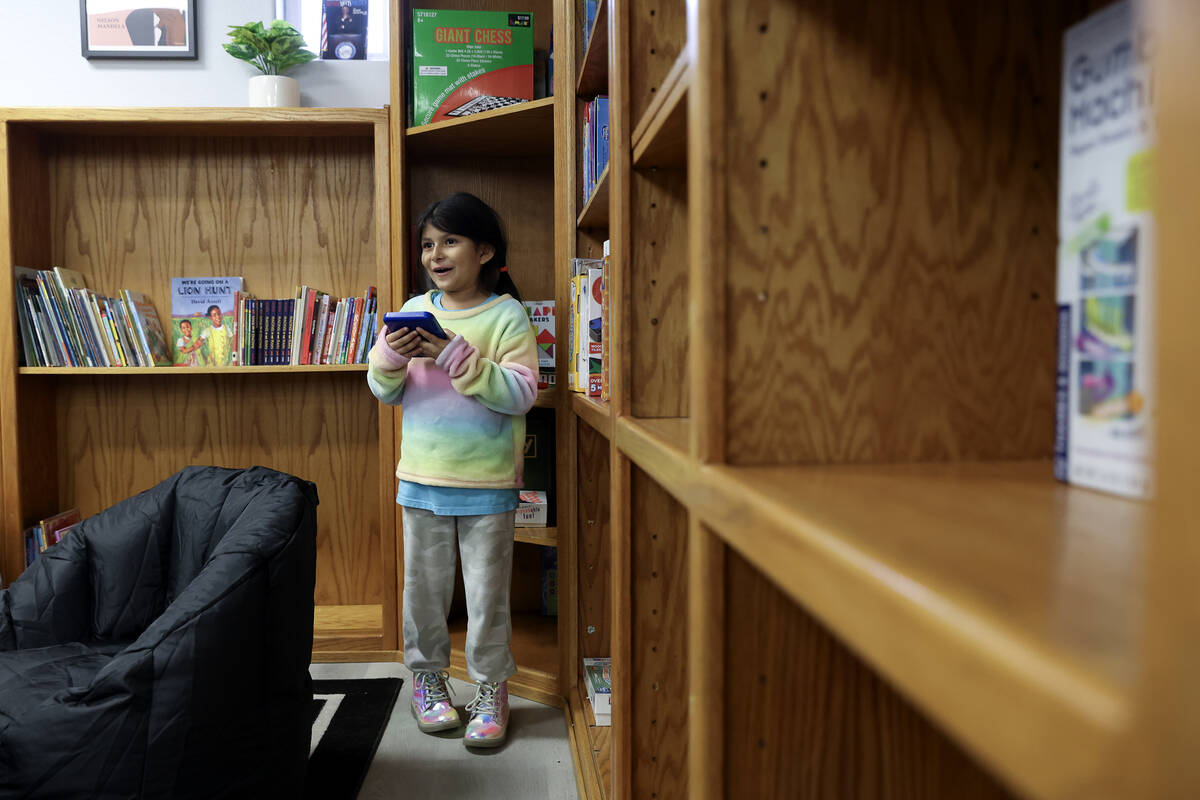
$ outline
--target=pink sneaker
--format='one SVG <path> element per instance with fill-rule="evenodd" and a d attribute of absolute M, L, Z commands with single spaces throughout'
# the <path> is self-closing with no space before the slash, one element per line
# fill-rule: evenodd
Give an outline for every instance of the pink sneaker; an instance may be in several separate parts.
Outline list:
<path fill-rule="evenodd" d="M 471 715 L 464 738 L 464 745 L 472 747 L 497 747 L 503 744 L 505 740 L 509 716 L 509 706 L 506 680 L 495 683 L 478 682 L 476 696 L 465 708 Z"/>
<path fill-rule="evenodd" d="M 457 710 L 451 704 L 448 689 L 448 674 L 444 672 L 414 671 L 411 709 L 420 731 L 430 733 L 458 728 L 460 721 Z"/>

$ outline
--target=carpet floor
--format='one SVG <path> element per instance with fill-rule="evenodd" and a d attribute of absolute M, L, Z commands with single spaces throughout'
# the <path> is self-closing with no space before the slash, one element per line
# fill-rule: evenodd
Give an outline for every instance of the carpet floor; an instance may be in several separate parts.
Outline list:
<path fill-rule="evenodd" d="M 410 672 L 400 663 L 353 663 L 349 664 L 313 664 L 309 670 L 314 680 L 402 677 L 403 686 L 392 710 L 390 719 L 358 795 L 361 800 L 441 800 L 578 800 L 577 789 L 568 740 L 568 730 L 562 710 L 512 696 L 509 736 L 505 746 L 491 751 L 470 750 L 462 745 L 462 729 L 438 734 L 421 734 L 410 712 L 411 690 Z M 464 705 L 474 696 L 474 686 L 452 679 L 453 702 L 465 719 Z"/>

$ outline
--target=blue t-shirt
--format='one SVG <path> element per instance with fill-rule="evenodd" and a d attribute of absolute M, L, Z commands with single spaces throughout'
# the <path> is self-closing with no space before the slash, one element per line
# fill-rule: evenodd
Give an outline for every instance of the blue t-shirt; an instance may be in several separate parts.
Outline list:
<path fill-rule="evenodd" d="M 431 486 L 403 480 L 399 484 L 396 501 L 399 505 L 424 509 L 438 515 L 451 516 L 466 516 L 492 514 L 513 511 L 519 506 L 518 489 L 477 489 L 456 487 Z M 445 310 L 441 302 L 442 292 L 435 292 L 431 298 L 436 309 Z M 483 303 L 489 302 L 499 295 L 493 293 Z"/>

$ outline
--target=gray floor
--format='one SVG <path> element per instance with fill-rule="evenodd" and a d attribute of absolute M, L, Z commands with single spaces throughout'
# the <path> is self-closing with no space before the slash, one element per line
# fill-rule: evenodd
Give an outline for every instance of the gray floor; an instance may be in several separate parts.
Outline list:
<path fill-rule="evenodd" d="M 399 663 L 352 663 L 348 664 L 312 664 L 310 672 L 314 679 L 347 679 L 369 677 L 402 677 L 405 683 L 359 796 L 360 800 L 432 800 L 436 799 L 523 800 L 577 800 L 578 796 L 563 710 L 512 696 L 509 734 L 507 744 L 493 751 L 468 750 L 462 743 L 462 731 L 432 735 L 419 733 L 410 711 L 411 685 L 409 670 Z M 474 697 L 474 686 L 452 679 L 453 701 L 465 719 L 464 705 Z"/>

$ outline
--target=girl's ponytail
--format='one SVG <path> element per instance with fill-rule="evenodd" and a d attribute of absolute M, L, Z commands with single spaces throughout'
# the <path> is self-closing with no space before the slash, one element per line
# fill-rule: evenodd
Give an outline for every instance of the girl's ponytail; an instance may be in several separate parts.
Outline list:
<path fill-rule="evenodd" d="M 494 286 L 490 290 L 498 294 L 509 294 L 520 303 L 522 299 L 519 292 L 508 270 L 507 266 L 495 270 L 497 275 Z"/>
<path fill-rule="evenodd" d="M 507 257 L 507 242 L 498 216 L 494 210 L 475 195 L 463 191 L 431 204 L 419 217 L 416 228 L 418 238 L 422 235 L 426 226 L 431 225 L 440 230 L 468 238 L 478 246 L 485 243 L 492 246 L 495 254 L 481 267 L 480 282 L 488 291 L 503 294 L 507 293 L 520 302 L 521 296 L 508 270 Z"/>

